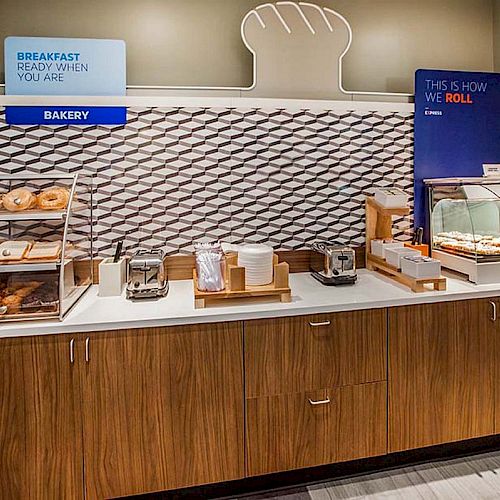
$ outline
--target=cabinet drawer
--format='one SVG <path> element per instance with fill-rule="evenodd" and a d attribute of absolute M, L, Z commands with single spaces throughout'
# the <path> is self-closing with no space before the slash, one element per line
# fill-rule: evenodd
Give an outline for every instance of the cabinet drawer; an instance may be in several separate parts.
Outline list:
<path fill-rule="evenodd" d="M 247 473 L 251 476 L 356 459 L 385 454 L 387 450 L 386 407 L 386 382 L 374 383 L 308 392 L 247 399 Z"/>
<path fill-rule="evenodd" d="M 311 391 L 345 385 L 351 385 L 386 380 L 386 352 L 387 322 L 385 309 L 366 311 L 359 311 L 326 315 L 320 315 L 250 321 L 245 323 L 245 361 L 247 397 L 257 397 L 269 395 Z"/>

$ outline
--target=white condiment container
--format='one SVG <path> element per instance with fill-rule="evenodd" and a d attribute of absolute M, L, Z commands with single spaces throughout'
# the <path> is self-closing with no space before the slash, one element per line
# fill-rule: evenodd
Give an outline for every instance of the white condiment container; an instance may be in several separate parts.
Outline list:
<path fill-rule="evenodd" d="M 255 286 L 270 284 L 273 280 L 273 248 L 269 246 L 260 244 L 251 244 L 242 246 L 238 250 L 238 266 L 245 268 L 245 279 L 246 285 Z"/>
<path fill-rule="evenodd" d="M 414 278 L 419 279 L 421 278 L 426 279 L 440 278 L 441 274 L 441 264 L 439 260 L 424 256 L 403 256 L 401 259 L 401 269 L 403 273 Z"/>
<path fill-rule="evenodd" d="M 401 190 L 396 188 L 377 188 L 374 192 L 375 201 L 379 204 L 385 208 L 403 208 L 407 206 L 409 199 L 408 195 Z"/>
<path fill-rule="evenodd" d="M 371 253 L 376 256 L 385 259 L 385 250 L 392 248 L 403 248 L 405 243 L 392 240 L 371 240 Z"/>
<path fill-rule="evenodd" d="M 401 258 L 404 256 L 420 256 L 421 252 L 420 251 L 405 247 L 401 248 L 391 248 L 385 250 L 385 254 L 386 262 L 390 265 L 396 267 L 397 269 L 401 269 Z"/>
<path fill-rule="evenodd" d="M 120 296 L 122 294 L 123 288 L 126 282 L 126 262 L 125 258 L 121 258 L 117 263 L 113 263 L 113 258 L 105 258 L 99 265 L 99 282 L 98 295 L 101 297 Z"/>

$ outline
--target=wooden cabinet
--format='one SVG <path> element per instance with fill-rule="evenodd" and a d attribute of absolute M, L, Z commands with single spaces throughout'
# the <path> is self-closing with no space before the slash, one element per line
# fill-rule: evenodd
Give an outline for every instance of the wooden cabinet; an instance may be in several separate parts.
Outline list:
<path fill-rule="evenodd" d="M 51 500 L 58 498 L 83 498 L 83 465 L 78 366 L 69 358 L 72 354 L 71 348 L 75 346 L 74 337 L 59 335 L 0 340 L 0 497 L 10 500 L 23 499 Z"/>
<path fill-rule="evenodd" d="M 500 432 L 500 320 L 496 319 L 500 300 L 485 299 L 366 311 L 241 322 L 22 338 L 0 340 L 0 499 L 111 498 L 232 480 L 239 478 L 374 456 L 487 435 Z"/>
<path fill-rule="evenodd" d="M 386 435 L 387 394 L 386 389 L 386 310 L 375 310 L 245 322 L 245 373 L 247 405 L 247 474 L 256 475 L 324 464 L 383 454 L 387 451 Z"/>
<path fill-rule="evenodd" d="M 245 344 L 246 388 L 247 397 L 254 397 L 297 392 L 303 392 L 384 380 L 386 379 L 386 342 L 387 336 L 386 309 L 360 311 L 323 315 L 250 321 L 245 323 Z"/>
<path fill-rule="evenodd" d="M 491 306 L 489 300 L 476 300 L 395 308 L 389 311 L 389 451 L 393 452 L 428 446 L 487 435 L 494 433 L 494 359 L 495 327 L 491 319 Z"/>
<path fill-rule="evenodd" d="M 243 385 L 241 323 L 225 323 L 223 324 L 100 333 L 89 338 L 89 362 L 85 364 L 83 392 L 85 451 L 85 471 L 87 498 L 109 498 L 242 478 L 244 474 Z"/>
<path fill-rule="evenodd" d="M 207 326 L 176 327 L 167 338 L 169 351 L 168 362 L 170 381 L 168 388 L 170 406 L 172 413 L 172 434 L 174 438 L 175 488 L 231 480 L 244 477 L 244 405 L 242 323 L 221 323 Z"/>
<path fill-rule="evenodd" d="M 247 420 L 248 476 L 256 475 L 326 464 L 385 454 L 387 450 L 386 435 L 387 410 L 386 405 L 386 382 L 380 382 L 308 392 L 268 396 L 247 399 Z"/>
<path fill-rule="evenodd" d="M 100 333 L 88 337 L 88 360 L 84 368 L 83 399 L 85 447 L 85 480 L 87 497 L 91 499 L 109 498 L 165 489 L 175 478 L 165 459 L 172 454 L 173 438 L 171 432 L 167 382 L 169 377 L 162 366 L 162 358 L 165 354 L 162 331 L 135 330 L 131 331 Z"/>
<path fill-rule="evenodd" d="M 8 500 L 25 499 L 85 498 L 101 499 L 236 479 L 244 476 L 244 444 L 242 323 L 223 324 L 112 332 L 102 332 L 73 336 L 62 335 L 0 340 L 0 498 Z"/>
<path fill-rule="evenodd" d="M 500 434 L 500 298 L 495 298 L 484 301 L 488 303 L 487 307 L 489 311 L 490 320 L 493 325 L 494 331 L 494 356 L 493 360 L 494 364 L 494 379 L 495 395 L 494 399 L 495 403 L 495 410 L 494 412 L 495 416 L 494 431 L 496 434 Z"/>

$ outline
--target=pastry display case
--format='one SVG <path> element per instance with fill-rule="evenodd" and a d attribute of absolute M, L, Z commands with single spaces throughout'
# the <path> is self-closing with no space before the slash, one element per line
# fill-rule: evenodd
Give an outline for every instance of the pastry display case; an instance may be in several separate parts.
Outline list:
<path fill-rule="evenodd" d="M 0 175 L 0 321 L 52 318 L 62 319 L 83 294 L 92 285 L 93 261 L 92 218 L 92 179 L 74 174 L 34 175 Z"/>
<path fill-rule="evenodd" d="M 444 267 L 467 275 L 470 281 L 480 284 L 500 282 L 500 179 L 484 178 L 459 178 L 455 179 L 430 179 L 424 181 L 428 190 L 428 200 L 430 211 L 430 232 L 432 256 L 439 259 Z"/>

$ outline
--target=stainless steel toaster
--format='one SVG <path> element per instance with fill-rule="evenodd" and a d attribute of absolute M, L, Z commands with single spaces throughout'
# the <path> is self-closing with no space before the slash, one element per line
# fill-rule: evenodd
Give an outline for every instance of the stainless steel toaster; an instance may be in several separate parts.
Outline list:
<path fill-rule="evenodd" d="M 153 298 L 165 296 L 168 292 L 169 286 L 168 279 L 164 265 L 164 253 L 160 250 L 151 251 L 142 249 L 138 249 L 129 261 L 128 268 L 128 280 L 126 292 L 126 296 L 130 299 Z"/>
<path fill-rule="evenodd" d="M 356 263 L 356 255 L 354 249 L 350 247 L 331 243 L 318 242 L 311 245 L 310 268 L 313 277 L 325 285 L 334 285 L 353 284 L 357 282 Z"/>

